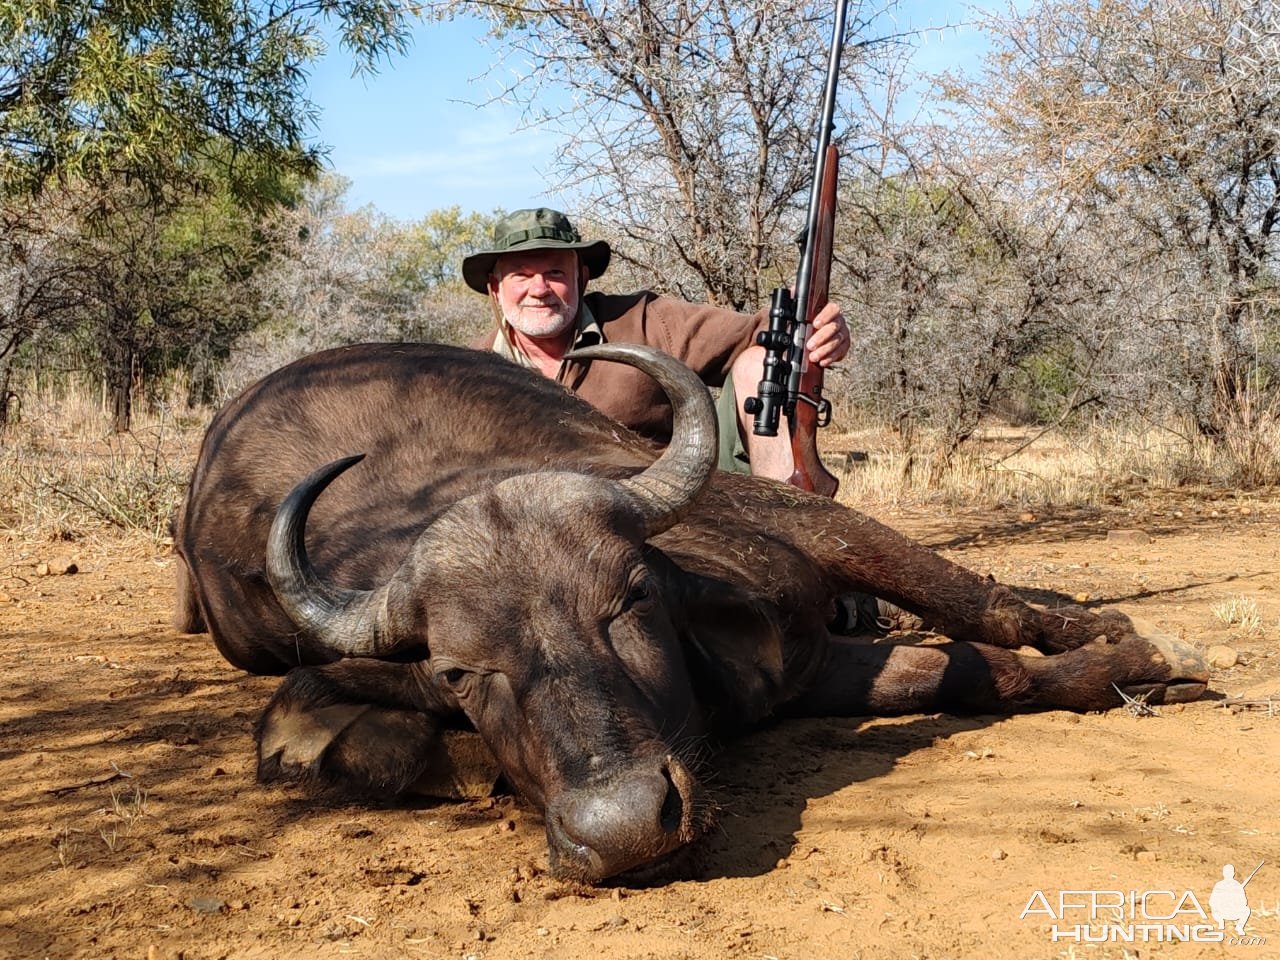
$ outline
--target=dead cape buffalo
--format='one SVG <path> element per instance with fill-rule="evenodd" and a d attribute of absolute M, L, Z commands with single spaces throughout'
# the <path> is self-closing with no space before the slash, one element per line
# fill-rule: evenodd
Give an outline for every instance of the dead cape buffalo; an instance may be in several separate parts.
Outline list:
<path fill-rule="evenodd" d="M 550 381 L 489 354 L 426 344 L 370 344 L 323 352 L 295 362 L 249 388 L 215 416 L 174 529 L 179 566 L 178 626 L 190 632 L 207 629 L 225 658 L 249 672 L 288 674 L 266 708 L 257 733 L 260 779 L 309 782 L 352 795 L 390 796 L 439 782 L 443 767 L 458 761 L 441 745 L 474 728 L 509 782 L 544 814 L 551 867 L 560 876 L 592 881 L 655 865 L 708 830 L 713 808 L 696 770 L 706 742 L 777 716 L 875 715 L 925 711 L 998 712 L 1038 708 L 1099 709 L 1122 702 L 1114 686 L 1154 702 L 1195 698 L 1205 689 L 1206 667 L 1190 647 L 1159 635 L 1139 636 L 1123 614 L 1062 607 L 1043 611 L 853 510 L 774 482 L 715 472 L 715 416 L 705 388 L 680 363 L 644 347 L 613 344 L 586 350 L 593 362 L 622 361 L 656 378 L 673 401 L 674 437 L 663 454 Z M 871 644 L 833 636 L 827 630 L 837 596 L 860 590 L 894 601 L 955 642 L 929 645 Z M 1050 656 L 1020 656 L 1023 645 Z"/>

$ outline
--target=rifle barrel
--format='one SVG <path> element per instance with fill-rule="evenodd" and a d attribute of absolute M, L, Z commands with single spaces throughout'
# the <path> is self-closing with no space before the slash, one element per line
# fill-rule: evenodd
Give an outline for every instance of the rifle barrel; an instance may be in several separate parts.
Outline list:
<path fill-rule="evenodd" d="M 827 71 L 818 129 L 818 139 L 806 221 L 805 240 L 795 286 L 796 318 L 791 355 L 793 365 L 788 379 L 787 400 L 789 405 L 794 405 L 799 395 L 800 380 L 807 363 L 804 348 L 812 318 L 808 315 L 813 266 L 814 244 L 808 241 L 815 235 L 818 222 L 822 188 L 827 160 L 828 149 L 832 136 L 840 66 L 846 29 L 848 0 L 837 0 Z"/>

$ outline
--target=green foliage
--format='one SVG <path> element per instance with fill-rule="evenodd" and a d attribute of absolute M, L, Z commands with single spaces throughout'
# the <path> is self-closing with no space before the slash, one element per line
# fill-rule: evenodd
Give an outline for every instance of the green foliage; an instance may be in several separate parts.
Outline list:
<path fill-rule="evenodd" d="M 0 193 L 37 193 L 50 178 L 137 179 L 155 188 L 172 177 L 175 164 L 194 174 L 201 160 L 225 162 L 227 183 L 242 200 L 257 200 L 263 170 L 312 174 L 318 167 L 319 151 L 306 143 L 316 111 L 305 95 L 306 67 L 324 51 L 318 21 L 332 17 L 340 22 L 343 45 L 352 53 L 359 68 L 373 69 L 379 58 L 405 49 L 408 8 L 397 0 L 291 0 L 277 5 L 247 0 L 0 0 Z"/>
<path fill-rule="evenodd" d="M 24 333 L 32 339 L 31 349 L 19 352 L 15 358 L 29 367 L 33 361 L 89 370 L 103 377 L 113 400 L 117 430 L 129 428 L 132 394 L 137 384 L 155 384 L 172 369 L 186 370 L 196 400 L 211 400 L 214 376 L 236 338 L 263 320 L 264 311 L 250 281 L 273 256 L 276 242 L 261 215 L 239 203 L 224 179 L 220 189 L 197 189 L 174 182 L 159 192 L 119 180 L 108 185 L 79 182 L 66 188 L 46 190 L 43 201 L 58 211 L 63 232 L 32 237 L 50 264 L 44 268 L 69 294 L 58 309 L 41 316 L 39 325 Z M 218 169 L 201 179 L 217 185 Z"/>
<path fill-rule="evenodd" d="M 391 281 L 397 286 L 415 293 L 427 293 L 448 283 L 461 281 L 461 262 L 468 254 L 486 247 L 491 239 L 494 224 L 503 214 L 499 210 L 488 216 L 475 212 L 464 216 L 460 207 L 455 206 L 431 212 L 403 228 L 403 244 L 400 256 L 390 266 Z"/>
<path fill-rule="evenodd" d="M 1049 347 L 1024 359 L 1011 379 L 1009 392 L 1018 396 L 1026 406 L 1031 417 L 1036 422 L 1045 424 L 1057 422 L 1065 413 L 1080 385 L 1081 376 L 1072 354 Z"/>

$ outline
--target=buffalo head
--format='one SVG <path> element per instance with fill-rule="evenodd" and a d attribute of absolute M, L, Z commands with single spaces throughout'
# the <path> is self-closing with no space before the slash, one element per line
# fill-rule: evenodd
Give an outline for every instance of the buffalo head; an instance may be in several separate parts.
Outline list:
<path fill-rule="evenodd" d="M 715 465 L 715 416 L 705 388 L 680 362 L 643 348 L 613 345 L 578 352 L 580 357 L 626 361 L 654 375 L 671 397 L 676 416 L 672 443 L 653 465 L 623 480 L 556 470 L 516 474 L 450 505 L 424 529 L 407 557 L 386 583 L 367 591 L 326 584 L 308 561 L 304 535 L 308 511 L 327 485 L 362 458 L 351 457 L 323 467 L 298 485 L 279 508 L 268 540 L 267 573 L 279 602 L 300 629 L 339 656 L 379 657 L 416 650 L 425 658 L 414 664 L 432 697 L 462 712 L 486 742 L 510 782 L 544 811 L 552 868 L 561 876 L 593 881 L 653 862 L 689 842 L 706 828 L 707 807 L 683 750 L 696 741 L 702 726 L 676 624 L 678 585 L 662 555 L 645 545 L 650 538 L 674 525 L 696 501 Z"/>

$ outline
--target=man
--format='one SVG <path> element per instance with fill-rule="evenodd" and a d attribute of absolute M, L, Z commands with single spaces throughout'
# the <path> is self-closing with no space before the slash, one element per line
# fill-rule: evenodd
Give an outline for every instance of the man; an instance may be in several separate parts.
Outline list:
<path fill-rule="evenodd" d="M 767 310 L 753 316 L 642 292 L 625 295 L 586 294 L 586 285 L 606 272 L 612 253 L 606 241 L 583 242 L 565 214 L 545 208 L 517 210 L 495 225 L 493 248 L 465 258 L 461 271 L 469 287 L 492 298 L 497 328 L 471 345 L 493 351 L 562 383 L 601 410 L 645 436 L 664 443 L 670 438 L 672 408 L 659 387 L 640 371 L 624 365 L 580 363 L 565 359 L 573 348 L 605 341 L 639 343 L 658 347 L 683 361 L 710 386 L 724 387 L 720 406 L 722 467 L 732 469 L 735 463 L 724 451 L 734 439 L 744 440 L 751 473 L 785 481 L 794 472 L 789 440 L 784 430 L 775 438 L 757 437 L 741 405 L 745 398 L 755 393 L 762 374 L 765 349 L 755 344 L 755 334 L 767 327 Z M 849 332 L 837 305 L 831 303 L 814 318 L 806 348 L 809 362 L 825 367 L 843 358 L 849 350 Z"/>
<path fill-rule="evenodd" d="M 565 358 L 573 348 L 608 341 L 654 345 L 683 361 L 710 386 L 723 387 L 717 411 L 720 423 L 721 468 L 745 472 L 745 460 L 753 474 L 784 481 L 793 474 L 793 460 L 786 430 L 772 438 L 756 436 L 742 406 L 745 398 L 755 394 L 762 375 L 765 351 L 755 343 L 755 334 L 767 327 L 767 309 L 753 316 L 660 296 L 647 291 L 625 295 L 586 294 L 586 285 L 606 271 L 612 254 L 606 241 L 584 242 L 567 217 L 558 211 L 541 208 L 515 211 L 495 225 L 493 247 L 463 259 L 463 279 L 473 290 L 491 297 L 497 328 L 470 345 L 492 351 L 560 382 L 612 418 L 663 444 L 670 440 L 672 411 L 664 392 L 646 374 L 626 365 L 579 363 Z M 839 601 L 831 627 L 835 632 L 882 632 L 903 612 L 873 597 L 853 593 Z M 849 331 L 837 305 L 829 304 L 813 320 L 806 349 L 809 362 L 826 367 L 846 356 L 850 345 Z"/>

